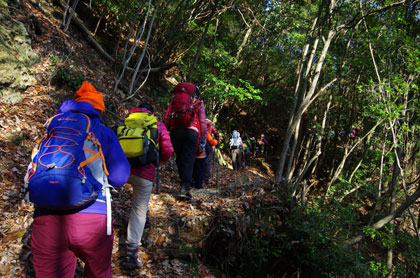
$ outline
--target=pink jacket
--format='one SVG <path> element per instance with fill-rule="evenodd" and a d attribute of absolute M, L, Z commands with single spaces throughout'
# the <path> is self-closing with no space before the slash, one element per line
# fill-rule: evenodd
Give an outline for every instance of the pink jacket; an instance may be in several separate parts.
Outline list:
<path fill-rule="evenodd" d="M 168 132 L 164 124 L 158 121 L 157 124 L 158 133 L 159 153 L 159 158 L 160 164 L 164 164 L 164 163 L 168 162 L 173 153 L 173 149 Z M 145 179 L 150 181 L 154 181 L 156 172 L 155 165 L 152 163 L 144 166 L 139 166 L 131 169 L 131 174 Z M 139 112 L 151 112 L 144 108 L 134 108 L 129 111 L 130 113 Z"/>
<path fill-rule="evenodd" d="M 189 129 L 192 129 L 200 133 L 200 138 L 207 138 L 207 130 L 206 117 L 204 103 L 205 102 L 201 101 L 201 105 L 198 108 L 198 119 L 199 123 L 194 126 L 189 127 Z M 199 130 L 198 128 L 197 126 L 199 126 Z"/>

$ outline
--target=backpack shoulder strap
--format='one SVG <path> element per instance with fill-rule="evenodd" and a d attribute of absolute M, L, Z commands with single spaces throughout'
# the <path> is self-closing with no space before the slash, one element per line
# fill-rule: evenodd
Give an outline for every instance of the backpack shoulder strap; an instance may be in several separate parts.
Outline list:
<path fill-rule="evenodd" d="M 173 97 L 172 97 L 169 104 L 165 115 L 165 119 L 168 119 L 170 114 L 172 110 Z"/>
<path fill-rule="evenodd" d="M 80 167 L 83 167 L 92 162 L 96 159 L 99 158 L 103 161 L 102 162 L 106 176 L 110 175 L 107 169 L 104 155 L 102 151 L 102 147 L 101 144 L 97 138 L 95 133 L 91 131 L 92 122 L 90 118 L 90 117 L 83 113 L 78 113 L 86 117 L 88 121 L 88 125 L 86 131 L 87 135 L 86 139 L 92 142 L 98 146 L 98 152 L 94 152 L 93 150 L 87 148 L 83 148 L 83 150 L 91 153 L 94 155 L 79 163 Z M 102 125 L 100 118 L 94 120 L 100 122 L 96 125 L 95 126 L 99 129 Z"/>

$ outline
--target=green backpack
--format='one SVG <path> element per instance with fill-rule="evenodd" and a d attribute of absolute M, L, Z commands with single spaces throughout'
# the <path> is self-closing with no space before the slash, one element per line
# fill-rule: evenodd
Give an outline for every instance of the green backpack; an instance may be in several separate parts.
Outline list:
<path fill-rule="evenodd" d="M 117 128 L 117 135 L 121 146 L 131 166 L 137 166 L 146 165 L 150 163 L 154 163 L 158 166 L 158 146 L 157 141 L 158 137 L 157 120 L 152 113 L 140 112 L 136 112 L 130 114 L 124 121 L 124 125 Z"/>

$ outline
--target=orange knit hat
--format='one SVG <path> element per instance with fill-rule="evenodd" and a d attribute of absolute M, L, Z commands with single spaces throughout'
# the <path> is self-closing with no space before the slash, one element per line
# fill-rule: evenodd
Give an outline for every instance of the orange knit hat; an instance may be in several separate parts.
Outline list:
<path fill-rule="evenodd" d="M 106 112 L 105 111 L 105 106 L 102 94 L 94 88 L 92 84 L 91 85 L 88 81 L 84 81 L 79 89 L 76 93 L 74 97 L 76 101 L 85 101 L 90 103 L 95 109 Z"/>

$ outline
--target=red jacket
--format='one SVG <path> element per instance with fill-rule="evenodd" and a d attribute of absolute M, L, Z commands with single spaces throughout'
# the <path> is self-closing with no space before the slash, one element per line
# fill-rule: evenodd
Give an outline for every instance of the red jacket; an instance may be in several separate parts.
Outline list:
<path fill-rule="evenodd" d="M 206 138 L 207 127 L 206 122 L 206 118 L 204 102 L 200 99 L 201 100 L 196 99 L 196 101 L 200 101 L 201 102 L 197 109 L 197 117 L 192 124 L 193 125 L 187 128 L 190 129 L 194 130 L 199 133 L 200 138 Z M 164 122 L 167 129 L 171 128 L 170 125 L 170 121 L 167 119 L 165 119 Z"/>
<path fill-rule="evenodd" d="M 158 133 L 159 153 L 159 158 L 160 164 L 164 164 L 164 163 L 168 162 L 173 153 L 173 149 L 168 132 L 165 126 L 162 122 L 158 121 L 157 124 Z M 145 179 L 150 181 L 154 181 L 156 172 L 154 163 L 149 164 L 144 166 L 139 166 L 131 169 L 131 174 Z M 146 112 L 150 113 L 150 111 L 144 108 L 134 108 L 129 111 L 130 113 L 139 112 Z"/>

